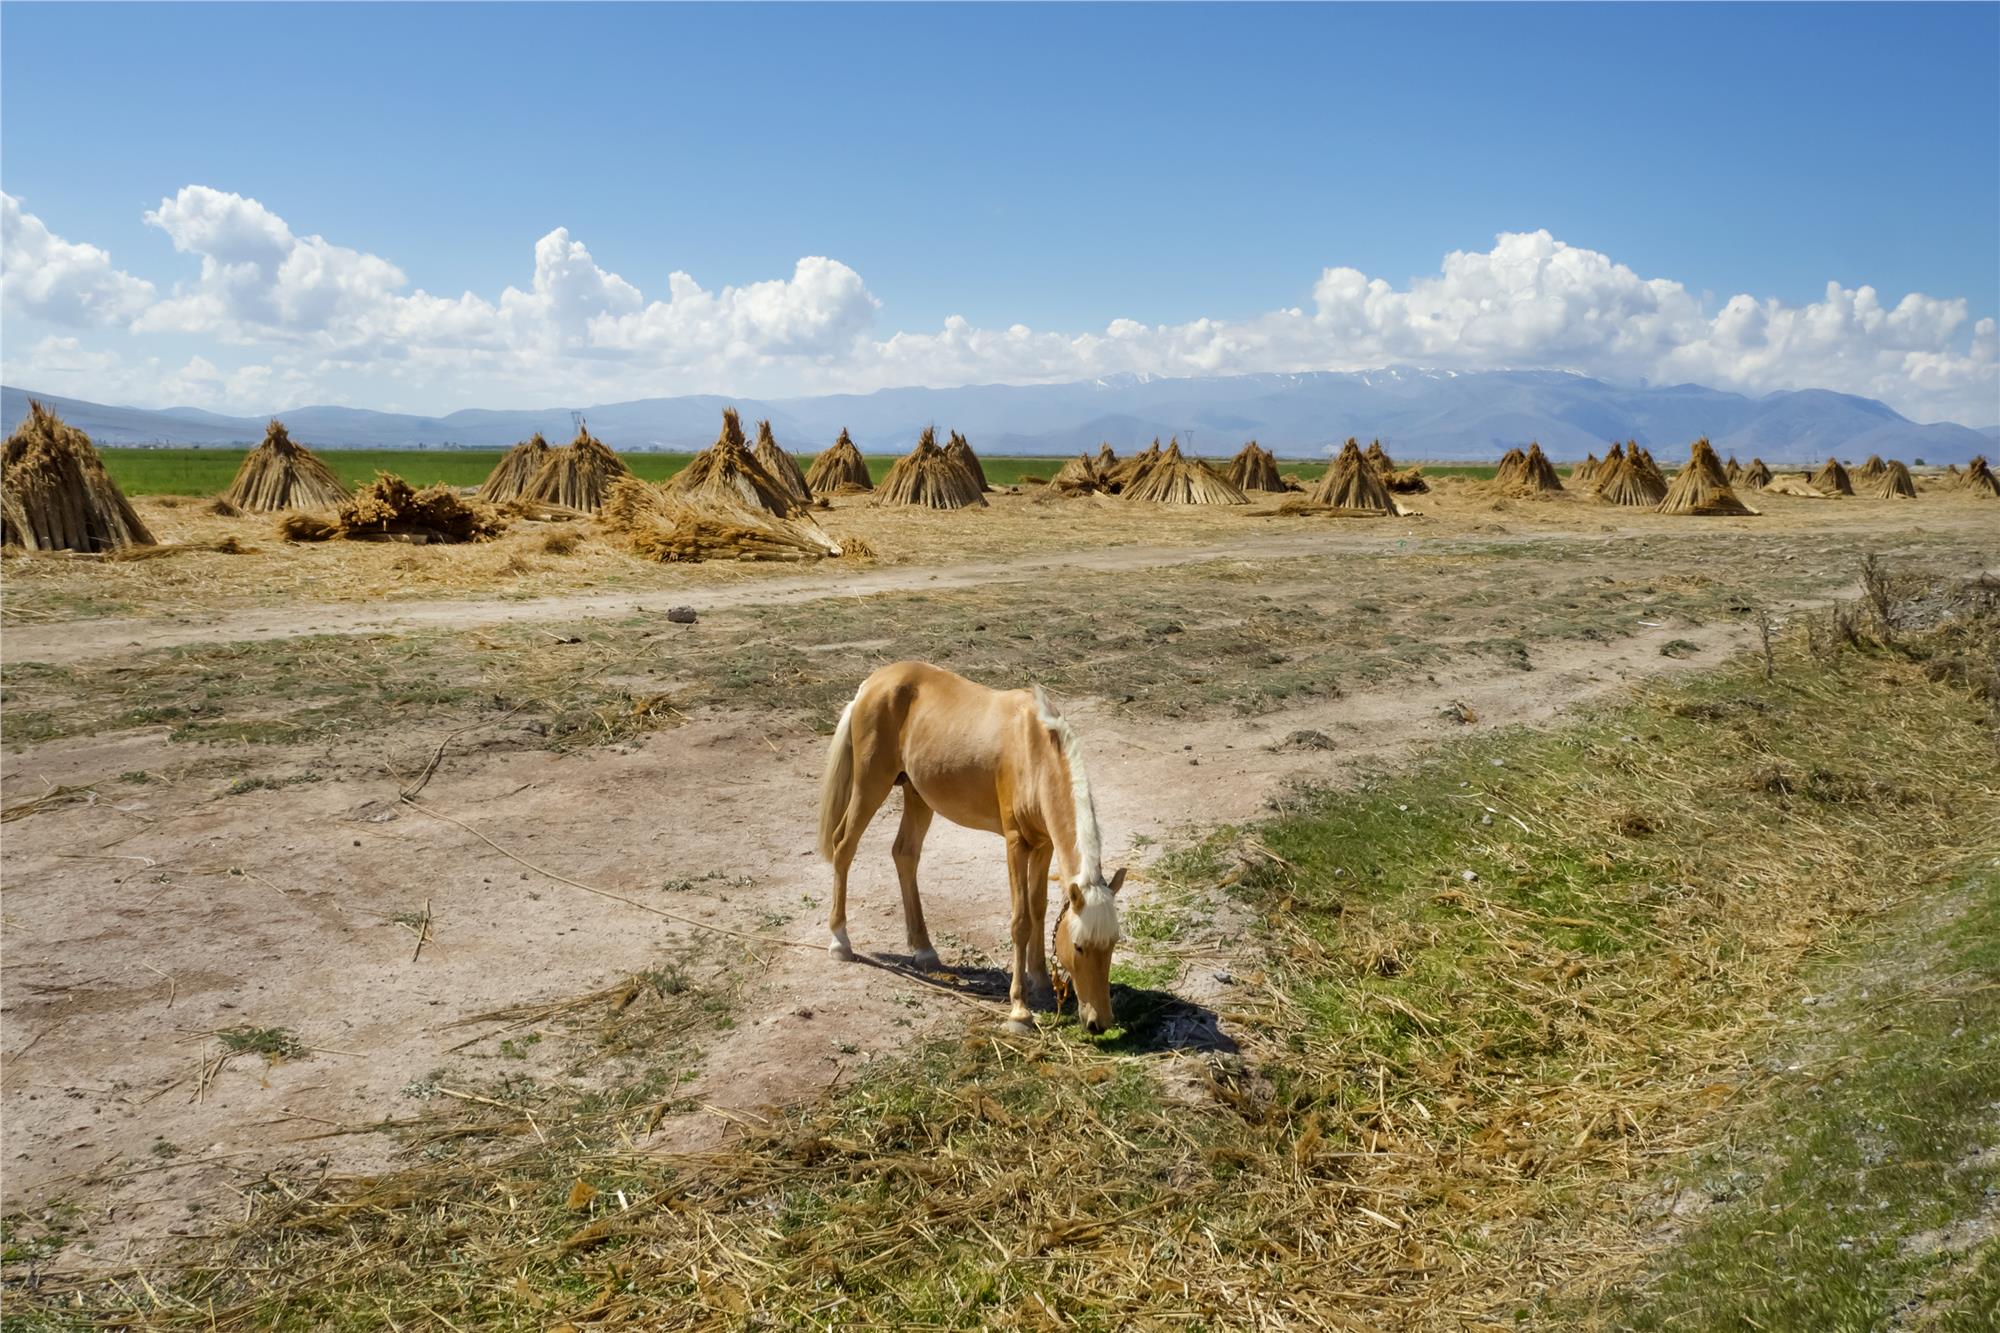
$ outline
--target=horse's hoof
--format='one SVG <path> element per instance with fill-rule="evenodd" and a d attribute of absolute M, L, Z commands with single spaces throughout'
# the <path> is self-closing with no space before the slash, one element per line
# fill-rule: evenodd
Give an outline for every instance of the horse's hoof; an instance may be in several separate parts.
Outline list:
<path fill-rule="evenodd" d="M 943 970 L 941 961 L 938 954 L 932 949 L 924 949 L 915 953 L 912 959 L 912 965 L 918 971 L 931 972 Z"/>
<path fill-rule="evenodd" d="M 845 935 L 835 934 L 830 938 L 827 948 L 830 957 L 837 961 L 848 962 L 854 961 L 856 955 Z"/>
<path fill-rule="evenodd" d="M 1005 1031 L 1010 1035 L 1024 1037 L 1033 1037 L 1036 1033 L 1036 1028 L 1031 1020 L 1015 1018 L 1007 1021 L 1004 1026 Z"/>

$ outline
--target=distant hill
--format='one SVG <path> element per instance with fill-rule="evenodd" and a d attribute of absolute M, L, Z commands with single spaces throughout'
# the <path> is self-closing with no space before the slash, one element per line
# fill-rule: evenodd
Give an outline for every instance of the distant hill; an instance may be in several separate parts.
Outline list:
<path fill-rule="evenodd" d="M 1537 439 L 1555 459 L 1576 459 L 1631 437 L 1668 457 L 1703 433 L 1724 453 L 1787 462 L 1879 455 L 1955 463 L 1995 449 L 1996 430 L 1911 422 L 1877 400 L 1819 390 L 1784 392 L 1754 398 L 1695 385 L 1634 388 L 1556 371 L 1469 372 L 1393 369 L 1181 379 L 1132 374 L 1054 385 L 890 389 L 868 394 L 764 399 L 695 395 L 594 405 L 585 409 L 592 432 L 619 449 L 693 449 L 714 441 L 723 405 L 736 405 L 748 421 L 768 416 L 780 441 L 798 452 L 817 452 L 846 427 L 864 451 L 903 452 L 926 425 L 960 430 L 985 453 L 1059 455 L 1094 449 L 1105 440 L 1121 451 L 1176 435 L 1207 456 L 1230 454 L 1251 437 L 1286 457 L 1316 457 L 1348 436 L 1380 438 L 1395 457 L 1477 461 Z M 555 443 L 573 435 L 569 409 L 465 410 L 438 418 L 323 405 L 282 411 L 294 439 L 333 448 L 501 447 L 539 431 Z M 268 414 L 232 417 L 189 408 L 147 410 L 37 394 L 73 423 L 104 444 L 245 445 L 261 438 Z M 0 411 L 9 426 L 25 414 L 29 391 L 6 386 Z"/>

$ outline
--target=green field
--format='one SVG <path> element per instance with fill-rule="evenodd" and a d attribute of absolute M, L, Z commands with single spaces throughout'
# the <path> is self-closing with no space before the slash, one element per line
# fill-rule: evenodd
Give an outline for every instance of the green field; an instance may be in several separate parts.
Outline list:
<path fill-rule="evenodd" d="M 211 495 L 228 488 L 243 455 L 234 449 L 101 448 L 99 452 L 118 485 L 129 495 Z M 324 450 L 315 450 L 349 486 L 363 484 L 380 471 L 394 472 L 417 486 L 440 482 L 456 486 L 476 486 L 484 480 L 502 455 L 503 450 Z M 989 481 L 995 485 L 1015 485 L 1024 474 L 1047 479 L 1062 465 L 1063 459 L 1040 457 L 989 457 L 981 460 Z M 648 480 L 661 481 L 682 469 L 692 455 L 680 453 L 631 453 L 623 456 L 634 473 Z M 1490 465 L 1425 465 L 1428 474 L 1491 477 L 1495 469 Z M 1280 460 L 1280 469 L 1313 479 L 1324 471 L 1326 463 Z M 895 455 L 869 456 L 870 473 L 879 481 L 894 463 Z"/>

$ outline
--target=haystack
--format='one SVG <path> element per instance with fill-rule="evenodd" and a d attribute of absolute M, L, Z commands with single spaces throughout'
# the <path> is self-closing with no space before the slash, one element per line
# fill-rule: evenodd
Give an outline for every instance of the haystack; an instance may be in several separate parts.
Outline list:
<path fill-rule="evenodd" d="M 872 490 L 873 484 L 864 457 L 852 441 L 847 430 L 843 428 L 835 443 L 816 457 L 806 479 L 809 491 L 816 496 L 842 493 L 843 486 L 860 491 Z"/>
<path fill-rule="evenodd" d="M 459 543 L 486 540 L 505 530 L 505 521 L 489 507 L 465 502 L 451 486 L 440 483 L 418 490 L 395 474 L 379 473 L 375 479 L 344 501 L 333 515 L 294 512 L 279 519 L 279 535 L 293 541 L 353 540 L 362 541 L 400 540 L 414 544 Z"/>
<path fill-rule="evenodd" d="M 1648 449 L 1638 446 L 1635 441 L 1628 441 L 1626 457 L 1658 484 L 1663 492 L 1667 484 L 1667 480 Z"/>
<path fill-rule="evenodd" d="M 758 421 L 758 439 L 753 455 L 764 472 L 782 488 L 797 505 L 809 507 L 814 499 L 806 476 L 793 455 L 781 447 L 775 439 L 770 423 L 767 419 Z"/>
<path fill-rule="evenodd" d="M 1887 470 L 1887 465 L 1880 455 L 1870 455 L 1861 466 L 1852 474 L 1852 479 L 1857 482 L 1873 481 L 1883 475 Z"/>
<path fill-rule="evenodd" d="M 1140 481 L 1164 457 L 1160 442 L 1157 437 L 1148 449 L 1117 462 L 1104 477 L 1107 489 L 1114 493 L 1121 493 Z"/>
<path fill-rule="evenodd" d="M 1081 454 L 1064 463 L 1047 485 L 1050 491 L 1072 496 L 1090 494 L 1102 489 L 1102 480 L 1094 460 L 1088 455 Z"/>
<path fill-rule="evenodd" d="M 1101 442 L 1099 450 L 1094 460 L 1094 468 L 1100 478 L 1106 477 L 1119 463 L 1116 453 L 1107 442 Z"/>
<path fill-rule="evenodd" d="M 1961 485 L 1974 495 L 1986 498 L 2000 497 L 2000 480 L 1996 478 L 1983 454 L 1970 459 Z"/>
<path fill-rule="evenodd" d="M 1241 492 L 1281 492 L 1286 489 L 1278 474 L 1275 456 L 1251 439 L 1232 459 L 1227 472 L 1227 480 Z"/>
<path fill-rule="evenodd" d="M 1431 489 L 1423 476 L 1421 467 L 1417 466 L 1399 471 L 1393 471 L 1380 474 L 1387 489 L 1396 494 L 1425 493 Z"/>
<path fill-rule="evenodd" d="M 1658 505 L 1667 492 L 1667 485 L 1657 474 L 1656 470 L 1649 470 L 1641 460 L 1639 448 L 1635 445 L 1630 450 L 1622 453 L 1616 448 L 1597 473 L 1594 485 L 1597 497 L 1606 502 L 1628 507 L 1652 507 Z"/>
<path fill-rule="evenodd" d="M 1739 480 L 1743 472 L 1743 468 L 1732 454 L 1727 460 L 1723 468 L 1724 476 L 1732 486 Z"/>
<path fill-rule="evenodd" d="M 967 472 L 973 479 L 982 493 L 992 490 L 985 475 L 980 461 L 965 438 L 956 431 L 951 431 L 945 450 L 946 455 Z"/>
<path fill-rule="evenodd" d="M 0 459 L 0 545 L 31 550 L 68 550 L 99 553 L 158 543 L 108 473 L 88 435 L 70 426 L 38 402 L 31 400 L 28 414 L 5 443 Z"/>
<path fill-rule="evenodd" d="M 496 504 L 520 498 L 548 460 L 552 450 L 541 433 L 537 432 L 530 438 L 507 451 L 478 491 L 478 498 L 484 502 Z"/>
<path fill-rule="evenodd" d="M 1241 489 L 1201 461 L 1185 458 L 1174 439 L 1164 454 L 1134 482 L 1126 486 L 1120 494 L 1127 500 L 1175 505 L 1247 504 L 1247 498 Z"/>
<path fill-rule="evenodd" d="M 1740 477 L 1731 479 L 1735 483 L 1739 483 L 1746 489 L 1751 490 L 1760 489 L 1769 484 L 1772 478 L 1771 471 L 1760 458 L 1754 456 L 1751 464 L 1744 470 Z"/>
<path fill-rule="evenodd" d="M 291 509 L 316 509 L 339 504 L 348 498 L 348 491 L 330 467 L 309 450 L 291 441 L 283 423 L 273 418 L 263 441 L 247 454 L 223 497 L 243 511 L 273 512 Z"/>
<path fill-rule="evenodd" d="M 618 455 L 582 427 L 577 436 L 567 448 L 552 449 L 540 470 L 529 483 L 519 498 L 594 513 L 600 510 L 611 485 L 617 478 L 629 475 L 629 470 Z"/>
<path fill-rule="evenodd" d="M 721 488 L 691 492 L 650 484 L 630 475 L 614 483 L 600 516 L 606 529 L 622 538 L 637 555 L 665 562 L 697 562 L 705 560 L 800 561 L 841 556 L 843 548 L 803 511 L 790 519 L 743 502 Z"/>
<path fill-rule="evenodd" d="M 1498 488 L 1509 495 L 1528 496 L 1561 492 L 1563 487 L 1555 468 L 1540 449 L 1538 442 L 1531 442 L 1528 450 L 1510 449 L 1503 458 L 1495 478 Z"/>
<path fill-rule="evenodd" d="M 1307 498 L 1308 504 L 1347 514 L 1397 514 L 1398 508 L 1380 474 L 1370 465 L 1354 439 L 1350 438 Z"/>
<path fill-rule="evenodd" d="M 1755 513 L 1736 496 L 1729 483 L 1723 465 L 1705 436 L 1692 444 L 1688 462 L 1677 474 L 1659 506 L 1659 512 L 1678 515 L 1713 516 L 1747 516 Z"/>
<path fill-rule="evenodd" d="M 1874 498 L 1892 499 L 1899 498 L 1916 498 L 1916 488 L 1907 467 L 1901 461 L 1891 460 L 1884 464 L 1880 472 L 1864 484 L 1863 491 Z"/>
<path fill-rule="evenodd" d="M 712 501 L 743 505 L 784 517 L 810 506 L 810 497 L 801 502 L 784 484 L 770 474 L 747 445 L 736 409 L 724 408 L 722 429 L 715 444 L 696 455 L 683 470 L 666 483 L 667 490 L 704 503 Z"/>
<path fill-rule="evenodd" d="M 1830 457 L 1811 478 L 1811 484 L 1817 489 L 1829 495 L 1853 496 L 1854 490 L 1848 471 L 1834 458 Z"/>
<path fill-rule="evenodd" d="M 1364 454 L 1366 461 L 1385 477 L 1397 471 L 1396 466 L 1384 449 L 1379 439 L 1371 440 L 1371 444 Z"/>
<path fill-rule="evenodd" d="M 1571 470 L 1570 483 L 1584 487 L 1591 484 L 1594 474 L 1601 465 L 1593 452 L 1587 455 L 1585 460 L 1575 465 Z"/>
<path fill-rule="evenodd" d="M 876 504 L 912 506 L 949 510 L 986 505 L 978 480 L 936 444 L 934 428 L 926 427 L 915 450 L 897 461 L 876 491 Z"/>

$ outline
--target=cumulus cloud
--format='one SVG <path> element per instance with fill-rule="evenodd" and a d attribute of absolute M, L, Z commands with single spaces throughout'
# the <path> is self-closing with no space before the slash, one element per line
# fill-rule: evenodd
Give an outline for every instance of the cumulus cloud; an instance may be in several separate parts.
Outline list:
<path fill-rule="evenodd" d="M 179 336 L 242 349 L 267 362 L 257 376 L 175 364 L 161 382 L 222 398 L 268 386 L 344 386 L 364 401 L 418 403 L 431 408 L 680 392 L 788 393 L 985 382 L 1052 382 L 1128 370 L 1171 375 L 1367 369 L 1396 364 L 1459 369 L 1563 369 L 1620 381 L 1699 382 L 1750 393 L 1815 386 L 1878 397 L 1918 419 L 2000 420 L 2000 341 L 1991 318 L 1973 322 L 1966 300 L 1913 293 L 1887 305 L 1873 287 L 1828 285 L 1822 299 L 1798 305 L 1740 294 L 1714 304 L 1672 279 L 1642 276 L 1604 253 L 1568 245 L 1544 231 L 1499 234 L 1490 249 L 1455 251 L 1404 287 L 1341 265 L 1320 271 L 1307 303 L 1244 319 L 1152 325 L 1121 318 L 1086 332 L 979 327 L 955 315 L 934 331 L 877 333 L 878 303 L 857 271 L 831 257 L 800 258 L 788 276 L 710 291 L 686 272 L 671 271 L 658 298 L 598 264 L 584 242 L 560 227 L 534 242 L 531 278 L 492 297 L 414 291 L 397 264 L 294 229 L 254 198 L 191 184 L 144 216 L 179 252 L 199 259 L 199 272 L 167 294 L 112 267 L 104 251 L 63 241 L 7 197 L 7 315 L 72 326 L 125 327 L 134 337 Z"/>
<path fill-rule="evenodd" d="M 40 218 L 25 211 L 14 196 L 0 192 L 0 290 L 6 314 L 27 316 L 71 328 L 125 323 L 153 300 L 153 284 L 114 268 L 109 254 L 96 246 L 69 242 L 53 234 Z"/>

